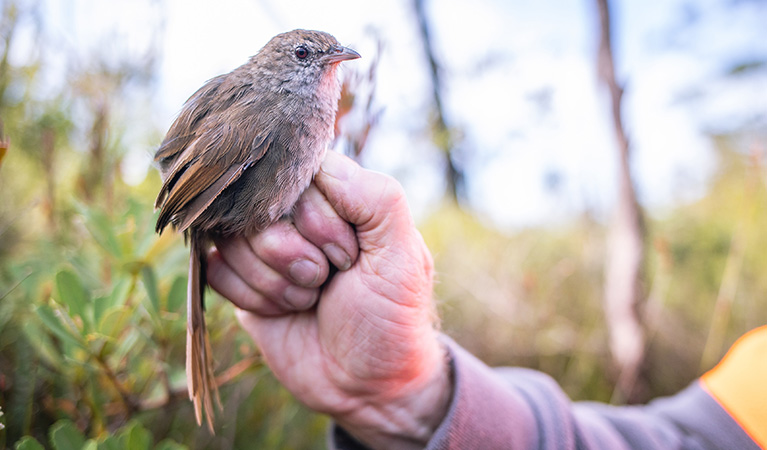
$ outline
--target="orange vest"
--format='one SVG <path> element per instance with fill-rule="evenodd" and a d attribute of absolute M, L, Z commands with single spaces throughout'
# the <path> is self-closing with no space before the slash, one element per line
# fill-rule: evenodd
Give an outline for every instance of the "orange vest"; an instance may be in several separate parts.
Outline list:
<path fill-rule="evenodd" d="M 728 413 L 758 445 L 767 450 L 767 325 L 751 331 L 739 338 L 719 364 L 701 377 L 700 382 L 702 386 Z"/>

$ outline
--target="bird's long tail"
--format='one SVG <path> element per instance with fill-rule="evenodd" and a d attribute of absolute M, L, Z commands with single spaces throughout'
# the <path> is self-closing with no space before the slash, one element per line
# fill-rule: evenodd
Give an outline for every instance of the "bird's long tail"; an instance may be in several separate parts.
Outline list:
<path fill-rule="evenodd" d="M 190 257 L 187 305 L 187 329 L 186 368 L 189 397 L 193 402 L 198 426 L 202 423 L 202 412 L 204 408 L 207 424 L 211 432 L 214 433 L 213 395 L 220 410 L 221 406 L 218 389 L 213 372 L 211 349 L 208 332 L 206 327 L 204 313 L 204 293 L 206 285 L 206 239 L 203 234 L 195 230 L 191 230 L 190 249 Z"/>

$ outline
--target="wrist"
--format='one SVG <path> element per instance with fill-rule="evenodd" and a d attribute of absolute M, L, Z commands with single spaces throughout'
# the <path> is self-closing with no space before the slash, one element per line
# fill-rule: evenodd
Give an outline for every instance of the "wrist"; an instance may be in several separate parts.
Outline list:
<path fill-rule="evenodd" d="M 447 349 L 435 339 L 435 347 L 430 356 L 433 362 L 426 364 L 431 370 L 424 371 L 423 375 L 410 381 L 394 392 L 389 392 L 367 401 L 360 408 L 344 417 L 335 417 L 338 424 L 351 435 L 372 448 L 424 448 L 447 414 L 453 390 L 453 381 Z"/>

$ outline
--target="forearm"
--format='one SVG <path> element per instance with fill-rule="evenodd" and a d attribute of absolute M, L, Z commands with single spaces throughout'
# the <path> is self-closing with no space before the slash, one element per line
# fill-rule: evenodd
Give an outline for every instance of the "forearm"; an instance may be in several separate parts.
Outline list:
<path fill-rule="evenodd" d="M 447 413 L 426 445 L 418 448 L 437 449 L 455 448 L 516 449 L 636 449 L 643 448 L 686 449 L 722 448 L 723 443 L 737 443 L 736 448 L 757 448 L 721 407 L 695 384 L 675 396 L 657 400 L 646 406 L 618 407 L 595 403 L 572 403 L 557 384 L 547 375 L 529 369 L 515 368 L 491 369 L 450 340 L 445 338 L 450 352 L 454 386 Z M 366 447 L 353 440 L 340 428 L 335 428 L 331 437 L 331 448 L 353 449 Z"/>
<path fill-rule="evenodd" d="M 402 439 L 405 435 L 400 435 L 395 439 L 380 439 L 372 441 L 363 437 L 358 428 L 350 428 L 340 420 L 333 428 L 329 444 L 330 448 L 355 449 L 376 448 L 474 448 L 479 443 L 485 448 L 517 448 L 515 445 L 523 445 L 519 448 L 530 448 L 529 436 L 525 433 L 516 432 L 507 426 L 510 419 L 521 427 L 529 429 L 535 422 L 531 409 L 520 395 L 509 388 L 490 369 L 445 336 L 440 339 L 447 349 L 448 355 L 445 373 L 451 384 L 448 398 L 440 401 L 445 403 L 445 411 L 441 415 L 441 422 L 434 425 L 428 437 L 421 436 L 417 439 Z M 425 404 L 415 398 L 410 402 L 420 410 Z M 378 434 L 381 438 L 388 434 L 370 430 L 369 437 Z M 477 384 L 474 379 L 483 379 Z M 438 386 L 439 380 L 433 386 Z"/>

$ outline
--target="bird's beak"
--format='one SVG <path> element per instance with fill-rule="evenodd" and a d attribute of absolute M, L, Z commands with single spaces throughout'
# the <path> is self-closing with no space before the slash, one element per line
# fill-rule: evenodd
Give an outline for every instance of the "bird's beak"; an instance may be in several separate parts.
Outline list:
<path fill-rule="evenodd" d="M 360 54 L 353 50 L 346 47 L 340 46 L 334 46 L 324 57 L 325 60 L 330 63 L 336 63 L 347 60 L 351 60 L 356 59 L 361 57 Z"/>

